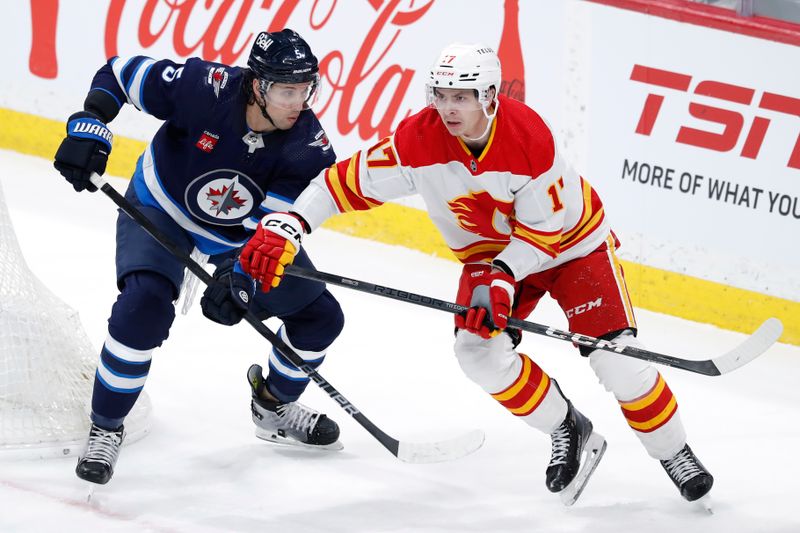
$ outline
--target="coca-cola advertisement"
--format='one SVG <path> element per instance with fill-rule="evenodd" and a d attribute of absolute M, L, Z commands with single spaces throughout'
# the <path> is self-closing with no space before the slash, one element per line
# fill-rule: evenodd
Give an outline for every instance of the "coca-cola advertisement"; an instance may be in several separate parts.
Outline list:
<path fill-rule="evenodd" d="M 482 42 L 497 49 L 508 63 L 510 78 L 500 91 L 524 101 L 524 72 L 518 28 L 518 0 L 495 0 L 481 3 L 480 25 L 471 9 L 452 11 L 460 3 L 443 0 L 351 0 L 346 2 L 331 0 L 203 0 L 111 0 L 89 4 L 76 0 L 31 0 L 18 3 L 12 11 L 14 46 L 3 46 L 16 75 L 12 90 L 1 96 L 0 105 L 62 120 L 81 101 L 94 71 L 109 57 L 139 55 L 180 60 L 192 57 L 233 65 L 244 65 L 256 33 L 291 27 L 306 38 L 320 59 L 321 95 L 314 107 L 341 154 L 360 148 L 363 143 L 389 135 L 402 119 L 425 104 L 423 88 L 428 68 L 441 48 L 451 42 Z M 156 123 L 127 110 L 114 131 L 139 139 L 146 139 Z"/>
<path fill-rule="evenodd" d="M 771 36 L 763 19 L 759 36 L 738 32 L 735 16 L 721 29 L 718 16 L 681 21 L 629 7 L 646 2 L 517 0 L 105 0 L 19 0 L 4 7 L 0 47 L 5 82 L 0 93 L 0 109 L 50 119 L 59 125 L 82 104 L 94 73 L 109 57 L 143 55 L 182 62 L 193 56 L 242 67 L 257 32 L 291 27 L 307 40 L 320 61 L 321 87 L 314 107 L 337 154 L 343 158 L 393 132 L 400 121 L 425 106 L 425 85 L 432 63 L 443 48 L 452 42 L 481 43 L 496 49 L 504 67 L 500 92 L 530 105 L 550 123 L 567 158 L 602 195 L 617 234 L 622 238 L 621 257 L 635 263 L 783 298 L 800 299 L 796 272 L 800 265 L 796 247 L 787 249 L 781 236 L 796 234 L 800 213 L 800 149 L 797 120 L 800 98 L 797 70 L 785 66 L 800 64 L 800 47 Z M 149 140 L 160 122 L 128 105 L 112 125 L 117 139 Z M 741 236 L 755 234 L 761 237 L 744 245 Z M 785 35 L 790 28 L 784 23 L 774 35 Z M 22 120 L 17 128 L 34 127 Z M 412 198 L 408 205 L 424 208 Z"/>

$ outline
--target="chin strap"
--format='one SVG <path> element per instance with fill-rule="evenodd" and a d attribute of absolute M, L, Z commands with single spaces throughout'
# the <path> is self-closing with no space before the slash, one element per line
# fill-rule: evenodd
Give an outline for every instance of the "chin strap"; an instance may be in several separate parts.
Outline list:
<path fill-rule="evenodd" d="M 488 121 L 485 129 L 479 137 L 475 138 L 468 137 L 464 135 L 460 137 L 466 141 L 481 141 L 488 135 L 492 125 L 497 113 L 499 106 L 499 101 L 496 97 L 494 100 L 495 106 L 494 111 L 490 116 L 487 110 L 488 106 L 482 106 L 482 110 L 484 115 Z"/>

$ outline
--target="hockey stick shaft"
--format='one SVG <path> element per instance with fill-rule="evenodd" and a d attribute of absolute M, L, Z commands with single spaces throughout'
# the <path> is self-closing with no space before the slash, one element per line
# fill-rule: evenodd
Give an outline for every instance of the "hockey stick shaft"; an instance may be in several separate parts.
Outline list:
<path fill-rule="evenodd" d="M 266 326 L 254 315 L 248 312 L 244 318 L 252 327 L 268 341 L 287 359 L 310 378 L 344 410 L 391 453 L 397 457 L 400 450 L 400 442 L 387 434 L 379 428 L 364 415 L 315 369 L 309 365 L 277 335 Z M 178 259 L 194 274 L 207 285 L 213 282 L 213 277 L 186 252 L 180 248 L 138 209 L 101 177 L 95 173 L 92 177 L 92 183 L 114 202 L 123 212 L 135 221 L 163 247 Z"/>
<path fill-rule="evenodd" d="M 754 335 L 739 347 L 716 359 L 695 361 L 662 354 L 633 346 L 629 346 L 530 322 L 510 317 L 507 325 L 529 332 L 581 345 L 603 350 L 700 374 L 714 376 L 729 372 L 745 364 L 762 353 L 780 337 L 782 327 L 778 319 L 768 319 Z M 293 276 L 319 281 L 346 288 L 455 314 L 465 311 L 467 307 L 431 297 L 302 267 L 291 265 L 286 268 L 286 273 Z"/>

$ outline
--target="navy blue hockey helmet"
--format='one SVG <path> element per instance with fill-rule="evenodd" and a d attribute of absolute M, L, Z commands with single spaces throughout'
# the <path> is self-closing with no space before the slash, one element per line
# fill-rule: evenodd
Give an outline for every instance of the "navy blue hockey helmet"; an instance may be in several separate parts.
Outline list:
<path fill-rule="evenodd" d="M 252 47 L 247 63 L 258 78 L 268 82 L 285 83 L 317 82 L 319 67 L 317 58 L 313 54 L 309 45 L 299 34 L 289 28 L 276 32 L 260 32 Z"/>

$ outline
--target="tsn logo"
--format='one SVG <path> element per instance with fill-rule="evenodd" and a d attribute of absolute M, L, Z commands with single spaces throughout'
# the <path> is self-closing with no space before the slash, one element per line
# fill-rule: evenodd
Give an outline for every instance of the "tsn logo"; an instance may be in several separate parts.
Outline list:
<path fill-rule="evenodd" d="M 720 152 L 729 152 L 737 146 L 745 128 L 745 116 L 727 106 L 719 107 L 690 101 L 688 108 L 689 113 L 692 117 L 721 125 L 725 128 L 719 133 L 683 126 L 678 131 L 676 142 Z M 800 99 L 764 91 L 758 100 L 754 101 L 756 90 L 749 88 L 717 81 L 706 80 L 695 83 L 693 94 L 714 98 L 726 102 L 748 106 L 796 117 L 800 116 Z M 692 85 L 692 76 L 635 64 L 630 76 L 631 80 L 658 87 L 663 89 L 648 93 L 635 132 L 650 137 L 665 98 L 663 88 L 687 93 Z M 764 141 L 771 119 L 754 114 L 752 121 L 747 129 L 740 153 L 741 157 L 756 159 Z M 788 167 L 800 169 L 800 137 L 799 135 L 787 163 Z"/>

